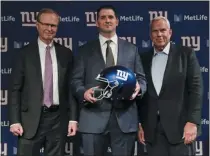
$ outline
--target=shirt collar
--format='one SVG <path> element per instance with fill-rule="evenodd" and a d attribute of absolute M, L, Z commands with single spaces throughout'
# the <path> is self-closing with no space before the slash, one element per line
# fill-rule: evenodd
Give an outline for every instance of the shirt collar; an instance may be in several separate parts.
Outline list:
<path fill-rule="evenodd" d="M 117 45 L 118 39 L 118 38 L 116 34 L 112 37 L 108 39 L 109 38 L 106 38 L 100 34 L 99 33 L 99 37 L 100 45 L 103 46 L 106 42 L 108 40 L 113 40 L 111 41 Z"/>
<path fill-rule="evenodd" d="M 168 42 L 168 43 L 165 48 L 164 48 L 162 52 L 168 55 L 170 50 L 170 42 Z M 157 51 L 154 47 L 154 55 L 155 55 L 160 51 Z"/>
<path fill-rule="evenodd" d="M 51 46 L 49 47 L 52 48 L 54 44 L 53 45 L 53 40 L 49 45 L 45 44 L 38 36 L 38 45 L 42 48 L 46 49 L 47 46 Z"/>

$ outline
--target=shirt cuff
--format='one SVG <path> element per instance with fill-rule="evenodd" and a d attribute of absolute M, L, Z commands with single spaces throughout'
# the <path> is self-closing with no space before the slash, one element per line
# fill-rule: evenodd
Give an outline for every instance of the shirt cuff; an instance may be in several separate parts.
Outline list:
<path fill-rule="evenodd" d="M 10 127 L 11 128 L 13 126 L 18 125 L 22 125 L 19 123 L 13 123 L 15 124 L 11 124 Z"/>
<path fill-rule="evenodd" d="M 69 123 L 79 123 L 76 121 L 70 120 Z"/>

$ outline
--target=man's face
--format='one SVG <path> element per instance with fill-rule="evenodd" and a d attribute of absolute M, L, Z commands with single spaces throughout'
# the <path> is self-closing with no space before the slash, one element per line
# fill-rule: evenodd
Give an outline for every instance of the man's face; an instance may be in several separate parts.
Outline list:
<path fill-rule="evenodd" d="M 40 20 L 41 21 L 37 21 L 36 25 L 39 35 L 40 39 L 44 42 L 46 43 L 50 43 L 56 35 L 57 31 L 57 29 L 59 22 L 59 18 L 56 14 L 52 13 L 45 13 L 41 15 Z"/>
<path fill-rule="evenodd" d="M 97 20 L 96 25 L 99 29 L 100 32 L 106 34 L 114 34 L 116 31 L 116 27 L 117 27 L 119 22 L 112 9 L 102 9 L 97 16 L 98 16 Z"/>
<path fill-rule="evenodd" d="M 169 27 L 166 21 L 162 19 L 156 21 L 155 22 L 154 20 L 151 26 L 151 37 L 150 35 L 152 42 L 153 40 L 154 46 L 157 50 L 162 51 L 168 43 L 169 41 L 170 43 L 171 34 L 172 36 L 172 31 Z"/>

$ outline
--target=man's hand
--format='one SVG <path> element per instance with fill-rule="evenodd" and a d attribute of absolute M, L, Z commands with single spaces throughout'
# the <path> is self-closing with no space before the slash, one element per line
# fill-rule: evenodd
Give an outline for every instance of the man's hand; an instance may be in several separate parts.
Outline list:
<path fill-rule="evenodd" d="M 94 92 L 93 88 L 91 88 L 87 90 L 84 94 L 84 99 L 89 102 L 94 103 L 98 100 L 97 99 L 93 97 Z"/>
<path fill-rule="evenodd" d="M 141 125 L 139 124 L 138 137 L 138 138 L 140 142 L 141 143 L 145 145 L 144 131 Z"/>
<path fill-rule="evenodd" d="M 133 101 L 134 97 L 135 99 L 138 94 L 140 90 L 140 86 L 138 82 L 136 82 L 136 86 L 135 90 L 130 99 L 131 101 L 132 99 Z"/>
<path fill-rule="evenodd" d="M 11 132 L 16 136 L 22 136 L 23 132 L 23 129 L 20 123 L 15 123 L 17 124 L 12 124 L 10 127 L 10 132 Z"/>
<path fill-rule="evenodd" d="M 70 120 L 68 127 L 68 132 L 67 136 L 75 136 L 76 134 L 77 128 L 78 130 L 77 122 L 71 122 Z"/>
<path fill-rule="evenodd" d="M 196 139 L 197 133 L 197 128 L 196 124 L 188 122 L 187 122 L 184 128 L 183 139 L 184 137 L 184 143 L 187 144 L 191 143 Z"/>

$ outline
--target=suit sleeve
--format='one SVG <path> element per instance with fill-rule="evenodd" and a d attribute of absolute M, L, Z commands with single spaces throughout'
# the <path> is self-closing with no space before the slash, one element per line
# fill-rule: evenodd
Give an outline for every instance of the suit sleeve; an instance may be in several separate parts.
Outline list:
<path fill-rule="evenodd" d="M 138 50 L 136 47 L 135 60 L 135 71 L 137 80 L 140 85 L 141 90 L 140 91 L 140 97 L 142 97 L 146 91 L 147 87 L 146 84 L 146 80 L 145 75 L 142 64 L 140 55 L 139 54 Z"/>
<path fill-rule="evenodd" d="M 81 49 L 80 50 L 78 53 L 79 54 L 74 55 L 73 60 L 74 64 L 73 67 L 72 76 L 71 87 L 73 95 L 74 96 L 76 97 L 79 103 L 82 103 L 84 99 L 84 95 L 86 88 L 85 90 L 84 83 L 84 79 L 85 71 L 84 62 Z"/>
<path fill-rule="evenodd" d="M 201 121 L 201 108 L 202 104 L 203 88 L 202 78 L 201 76 L 200 67 L 194 51 L 192 50 L 188 55 L 187 74 L 187 82 L 188 100 L 188 122 L 191 122 L 199 125 Z"/>
<path fill-rule="evenodd" d="M 21 52 L 18 52 L 17 57 L 13 57 L 16 59 L 12 67 L 12 72 L 11 74 L 9 87 L 8 108 L 10 125 L 14 124 L 15 123 L 21 123 L 20 117 L 21 101 L 21 94 L 24 83 L 24 55 L 23 51 L 19 51 Z"/>
<path fill-rule="evenodd" d="M 73 121 L 77 121 L 78 120 L 78 116 L 77 112 L 78 112 L 77 108 L 77 104 L 74 95 L 73 97 L 73 93 L 71 87 L 72 72 L 73 64 L 73 60 L 72 51 L 69 52 L 68 50 L 68 54 L 70 54 L 69 63 L 69 69 L 68 73 L 69 72 L 68 74 L 70 79 L 68 82 L 69 82 L 69 93 L 68 91 L 69 105 L 70 110 L 69 114 L 70 114 L 69 120 Z"/>

